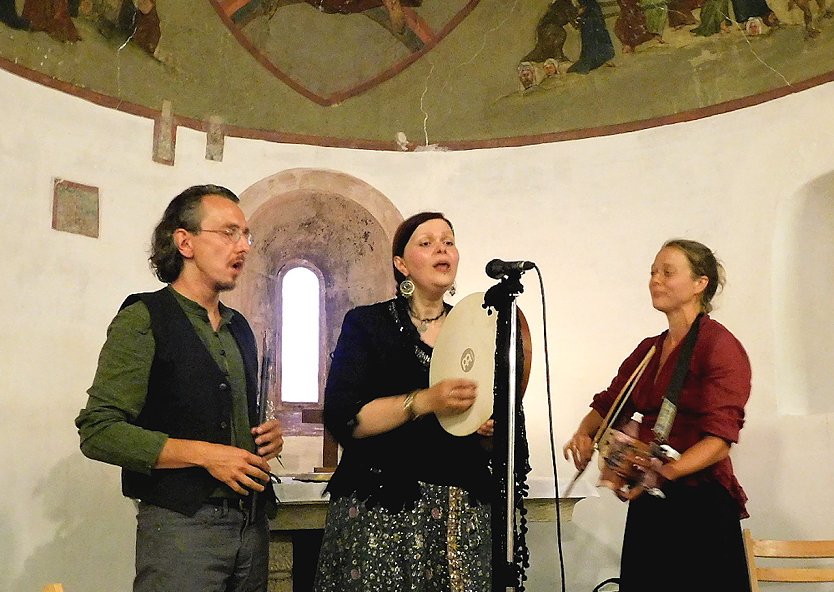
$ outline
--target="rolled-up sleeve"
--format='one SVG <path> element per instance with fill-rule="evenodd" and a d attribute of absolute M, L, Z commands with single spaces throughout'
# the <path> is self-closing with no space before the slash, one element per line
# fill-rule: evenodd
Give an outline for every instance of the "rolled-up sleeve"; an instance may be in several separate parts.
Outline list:
<path fill-rule="evenodd" d="M 367 325 L 363 320 L 359 310 L 355 309 L 348 312 L 344 319 L 340 336 L 334 352 L 326 385 L 323 416 L 325 426 L 342 446 L 348 446 L 353 439 L 352 435 L 356 424 L 356 417 L 359 411 L 371 398 L 371 374 L 374 358 L 374 343 Z"/>
<path fill-rule="evenodd" d="M 740 342 L 729 332 L 721 331 L 705 355 L 702 393 L 704 414 L 701 421 L 702 436 L 710 435 L 719 437 L 730 443 L 738 443 L 739 433 L 744 424 L 744 407 L 749 398 L 751 389 L 751 368 L 748 356 Z"/>
<path fill-rule="evenodd" d="M 75 421 L 79 432 L 81 452 L 87 457 L 142 473 L 150 473 L 167 439 L 166 434 L 141 428 L 134 423 L 145 405 L 151 366 L 154 358 L 155 345 L 150 326 L 150 317 L 146 306 L 140 301 L 120 311 L 109 326 L 106 341 L 101 351 L 93 384 L 88 390 L 88 402 Z"/>

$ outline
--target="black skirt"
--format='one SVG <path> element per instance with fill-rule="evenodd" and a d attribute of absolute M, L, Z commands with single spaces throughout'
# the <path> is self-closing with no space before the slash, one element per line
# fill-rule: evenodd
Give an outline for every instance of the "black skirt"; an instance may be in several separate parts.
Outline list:
<path fill-rule="evenodd" d="M 697 592 L 749 592 L 750 588 L 737 505 L 726 490 L 715 482 L 694 486 L 670 483 L 663 487 L 666 500 L 645 494 L 630 503 L 626 523 L 621 562 L 620 592 Z"/>

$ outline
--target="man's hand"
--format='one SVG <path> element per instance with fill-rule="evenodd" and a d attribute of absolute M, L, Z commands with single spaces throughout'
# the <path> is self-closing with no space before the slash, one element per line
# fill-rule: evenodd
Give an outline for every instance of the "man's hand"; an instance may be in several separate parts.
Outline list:
<path fill-rule="evenodd" d="M 268 482 L 270 468 L 267 459 L 237 447 L 201 441 L 171 438 L 165 442 L 155 465 L 155 469 L 175 469 L 199 466 L 205 468 L 213 477 L 222 482 L 241 495 L 247 495 L 251 491 L 263 491 L 264 484 Z"/>
<path fill-rule="evenodd" d="M 237 493 L 243 495 L 247 495 L 252 491 L 260 492 L 264 490 L 264 483 L 268 483 L 270 469 L 267 459 L 237 447 L 218 444 L 209 444 L 202 466 L 215 478 L 227 485 Z"/>
<path fill-rule="evenodd" d="M 263 459 L 268 460 L 275 458 L 281 453 L 284 442 L 279 420 L 274 419 L 265 422 L 251 430 L 253 436 L 257 447 L 257 452 Z"/>
<path fill-rule="evenodd" d="M 241 448 L 197 440 L 185 440 L 178 438 L 167 438 L 154 467 L 158 469 L 182 469 L 188 467 L 202 467 L 210 473 L 212 477 L 224 483 L 242 495 L 249 495 L 249 491 L 264 491 L 263 483 L 267 483 L 269 479 L 269 460 Z"/>

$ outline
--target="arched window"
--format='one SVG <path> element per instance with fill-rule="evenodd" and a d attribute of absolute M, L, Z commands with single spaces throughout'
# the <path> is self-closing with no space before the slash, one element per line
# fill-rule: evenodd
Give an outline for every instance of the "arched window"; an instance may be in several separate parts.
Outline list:
<path fill-rule="evenodd" d="M 278 334 L 280 338 L 280 401 L 285 404 L 318 404 L 321 400 L 321 355 L 322 351 L 321 334 L 322 319 L 321 314 L 322 283 L 318 274 L 308 267 L 301 265 L 294 265 L 280 276 L 280 305 Z"/>
<path fill-rule="evenodd" d="M 339 172 L 314 169 L 291 169 L 265 178 L 242 193 L 240 198 L 252 232 L 259 239 L 247 257 L 246 268 L 237 289 L 224 295 L 224 302 L 245 315 L 258 339 L 261 353 L 261 389 L 268 396 L 267 417 L 280 419 L 285 437 L 322 437 L 323 392 L 332 352 L 337 342 L 345 313 L 353 307 L 388 299 L 394 294 L 390 250 L 391 238 L 402 216 L 387 197 L 363 181 Z M 308 362 L 307 371 L 301 372 L 293 354 L 301 351 L 300 338 L 291 337 L 292 328 L 282 328 L 285 321 L 306 313 L 314 314 L 316 301 L 318 305 L 318 350 L 297 356 Z M 317 455 L 316 446 L 297 442 L 283 460 L 297 472 L 309 471 L 308 467 L 334 466 L 337 459 Z M 303 297 L 300 304 L 291 303 L 295 273 L 310 278 L 310 271 L 318 278 L 318 296 Z M 310 383 L 318 365 L 318 398 L 305 402 L 311 395 Z M 288 374 L 308 377 L 307 387 L 294 387 Z M 305 324 L 315 332 L 315 320 Z M 285 278 L 288 294 L 283 295 Z"/>

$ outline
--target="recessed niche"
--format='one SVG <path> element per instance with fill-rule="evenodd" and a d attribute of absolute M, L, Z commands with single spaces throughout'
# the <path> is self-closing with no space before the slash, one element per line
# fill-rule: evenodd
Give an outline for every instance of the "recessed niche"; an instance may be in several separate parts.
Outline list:
<path fill-rule="evenodd" d="M 834 349 L 834 244 L 834 171 L 807 184 L 783 203 L 778 212 L 774 245 L 773 296 L 775 319 L 776 384 L 779 412 L 786 414 L 834 413 L 834 366 L 831 362 L 831 353 Z"/>

